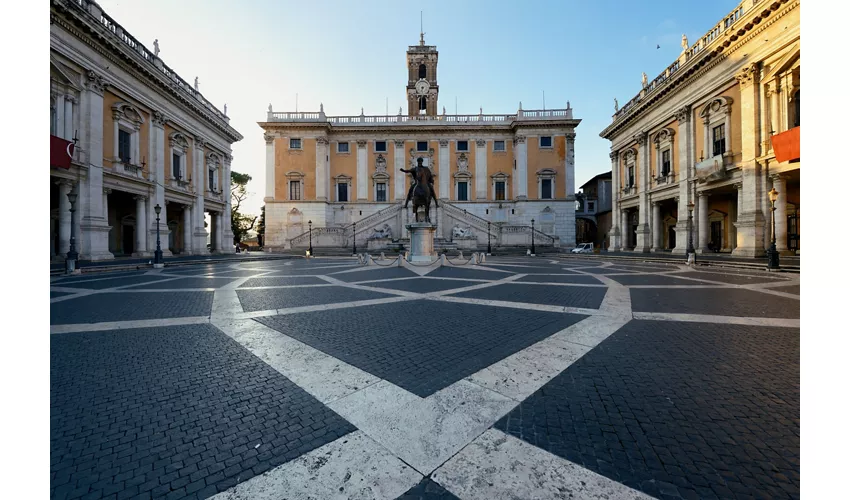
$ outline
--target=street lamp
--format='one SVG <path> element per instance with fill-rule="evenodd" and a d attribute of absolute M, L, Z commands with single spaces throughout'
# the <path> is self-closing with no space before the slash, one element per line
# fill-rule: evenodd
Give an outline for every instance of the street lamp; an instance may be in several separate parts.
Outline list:
<path fill-rule="evenodd" d="M 313 252 L 312 241 L 312 221 L 308 219 L 309 235 L 309 241 L 308 256 L 312 256 Z"/>
<path fill-rule="evenodd" d="M 491 223 L 492 222 L 488 221 L 488 240 L 487 255 L 490 256 L 491 254 L 491 240 L 490 229 Z"/>
<path fill-rule="evenodd" d="M 771 205 L 771 244 L 768 250 L 768 270 L 777 270 L 780 268 L 779 259 L 779 254 L 776 249 L 776 241 L 775 228 L 776 224 L 775 217 L 775 203 L 779 194 L 774 187 L 768 194 Z"/>
<path fill-rule="evenodd" d="M 531 222 L 531 255 L 535 257 L 535 251 L 534 232 L 534 223 L 535 221 L 532 217 Z"/>
<path fill-rule="evenodd" d="M 160 219 L 161 207 L 158 203 L 154 208 L 156 215 L 156 226 L 157 230 L 156 235 L 156 249 L 154 253 L 154 266 L 162 265 L 162 252 L 160 244 Z"/>
<path fill-rule="evenodd" d="M 694 263 L 695 261 L 695 250 L 693 244 L 693 212 L 695 206 L 693 202 L 689 202 L 687 206 L 688 212 L 688 243 L 687 252 L 689 256 L 692 254 L 694 255 Z"/>
<path fill-rule="evenodd" d="M 74 273 L 76 269 L 76 263 L 78 256 L 75 246 L 75 226 L 74 222 L 75 204 L 77 198 L 76 187 L 74 187 L 67 195 L 70 204 L 71 220 L 70 245 L 66 258 L 66 272 L 70 274 Z"/>
<path fill-rule="evenodd" d="M 357 255 L 356 238 L 356 222 L 357 221 L 353 222 L 353 255 Z"/>

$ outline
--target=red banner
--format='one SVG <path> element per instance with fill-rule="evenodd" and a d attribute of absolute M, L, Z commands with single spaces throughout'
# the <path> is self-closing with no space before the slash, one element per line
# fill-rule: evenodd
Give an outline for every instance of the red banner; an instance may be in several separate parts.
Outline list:
<path fill-rule="evenodd" d="M 787 131 L 773 135 L 771 139 L 777 163 L 800 159 L 800 127 L 795 127 Z"/>
<path fill-rule="evenodd" d="M 68 169 L 70 168 L 72 158 L 74 149 L 74 143 L 63 139 L 59 137 L 51 135 L 50 138 L 50 165 L 54 167 Z"/>

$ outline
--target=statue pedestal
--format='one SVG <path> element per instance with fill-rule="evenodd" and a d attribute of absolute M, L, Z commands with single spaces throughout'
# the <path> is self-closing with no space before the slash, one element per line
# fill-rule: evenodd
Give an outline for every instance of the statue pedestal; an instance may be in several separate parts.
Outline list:
<path fill-rule="evenodd" d="M 430 263 L 436 260 L 437 256 L 434 250 L 435 226 L 429 223 L 419 222 L 408 224 L 405 226 L 410 232 L 410 251 L 408 261 L 412 263 Z"/>

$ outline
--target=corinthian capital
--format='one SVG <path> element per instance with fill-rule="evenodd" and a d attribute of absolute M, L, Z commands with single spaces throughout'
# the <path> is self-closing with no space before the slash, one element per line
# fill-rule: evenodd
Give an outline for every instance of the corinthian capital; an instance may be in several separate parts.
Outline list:
<path fill-rule="evenodd" d="M 356 141 L 358 148 L 365 148 L 367 144 L 367 141 L 365 140 L 358 140 Z"/>
<path fill-rule="evenodd" d="M 325 145 L 329 144 L 329 139 L 326 137 L 319 137 L 316 139 L 318 144 Z"/>
<path fill-rule="evenodd" d="M 675 117 L 679 123 L 685 123 L 689 121 L 691 116 L 691 106 L 684 106 L 675 112 Z"/>
<path fill-rule="evenodd" d="M 642 146 L 647 143 L 648 135 L 646 132 L 642 132 L 637 134 L 632 138 L 637 142 L 638 146 Z"/>
<path fill-rule="evenodd" d="M 266 145 L 271 144 L 274 140 L 275 136 L 267 132 L 263 135 Z"/>
<path fill-rule="evenodd" d="M 613 161 L 614 161 L 618 160 L 619 156 L 619 152 L 615 151 L 613 151 L 609 153 L 609 158 Z"/>
<path fill-rule="evenodd" d="M 92 70 L 89 70 L 86 75 L 87 76 L 86 85 L 89 90 L 97 93 L 102 95 L 105 89 L 109 84 L 104 78 L 103 76 L 99 74 Z"/>
<path fill-rule="evenodd" d="M 753 84 L 757 80 L 759 71 L 758 70 L 758 63 L 751 63 L 743 68 L 737 73 L 735 75 L 736 80 L 738 81 L 740 86 L 746 87 Z"/>

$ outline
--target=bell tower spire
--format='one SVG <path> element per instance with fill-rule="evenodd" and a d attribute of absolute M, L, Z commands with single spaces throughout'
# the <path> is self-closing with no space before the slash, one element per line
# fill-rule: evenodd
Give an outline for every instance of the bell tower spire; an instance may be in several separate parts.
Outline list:
<path fill-rule="evenodd" d="M 407 57 L 409 76 L 406 91 L 408 102 L 408 116 L 422 115 L 436 117 L 438 106 L 437 101 L 438 95 L 437 72 L 438 52 L 435 46 L 425 44 L 424 35 L 424 27 L 422 17 L 422 12 L 420 12 L 420 36 L 419 45 L 408 46 Z"/>

